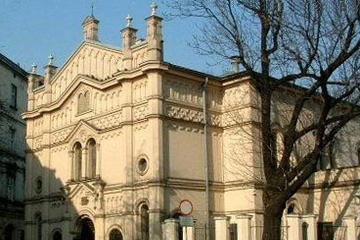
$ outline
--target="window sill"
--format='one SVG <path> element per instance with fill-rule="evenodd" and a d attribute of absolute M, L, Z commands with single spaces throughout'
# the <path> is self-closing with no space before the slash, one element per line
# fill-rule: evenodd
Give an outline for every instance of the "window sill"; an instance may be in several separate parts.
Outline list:
<path fill-rule="evenodd" d="M 70 178 L 69 183 L 74 183 L 87 182 L 91 182 L 96 181 L 101 179 L 99 175 L 98 175 L 94 177 L 89 178 L 91 177 L 87 177 L 79 179 L 71 179 Z"/>
<path fill-rule="evenodd" d="M 92 112 L 92 109 L 89 109 L 89 110 L 79 113 L 76 114 L 76 117 L 78 117 L 82 115 L 88 114 L 88 113 Z"/>

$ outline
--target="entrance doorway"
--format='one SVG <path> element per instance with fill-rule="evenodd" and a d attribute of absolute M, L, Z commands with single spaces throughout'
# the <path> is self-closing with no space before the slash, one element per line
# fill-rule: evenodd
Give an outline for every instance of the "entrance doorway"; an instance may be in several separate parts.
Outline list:
<path fill-rule="evenodd" d="M 95 230 L 94 225 L 91 219 L 87 217 L 83 217 L 78 220 L 77 227 L 78 231 L 78 235 L 76 239 L 81 240 L 95 240 Z"/>

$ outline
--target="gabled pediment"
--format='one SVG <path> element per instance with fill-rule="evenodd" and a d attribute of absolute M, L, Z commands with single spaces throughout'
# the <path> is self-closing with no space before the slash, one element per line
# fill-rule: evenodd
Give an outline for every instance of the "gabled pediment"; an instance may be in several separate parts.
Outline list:
<path fill-rule="evenodd" d="M 105 184 L 106 185 L 104 181 L 100 178 L 99 178 L 94 179 L 81 181 L 71 181 L 66 184 L 63 189 L 64 194 L 69 198 L 74 198 L 81 197 L 79 198 L 85 197 L 89 197 L 93 198 L 100 194 L 102 194 Z"/>
<path fill-rule="evenodd" d="M 96 128 L 89 123 L 84 120 L 80 120 L 76 127 L 72 130 L 66 138 L 65 141 L 68 142 L 73 142 L 78 141 L 83 144 L 84 144 L 88 141 L 87 140 L 99 134 L 100 130 Z"/>
<path fill-rule="evenodd" d="M 121 50 L 114 47 L 110 47 L 96 42 L 84 41 L 60 69 L 51 81 L 52 101 L 56 101 L 68 88 L 71 88 L 71 85 L 76 84 L 79 75 L 87 76 L 92 79 L 100 82 L 105 80 L 112 76 L 115 73 L 122 69 L 122 62 L 123 54 Z"/>
<path fill-rule="evenodd" d="M 70 187 L 68 195 L 69 198 L 73 198 L 74 197 L 80 193 L 81 193 L 82 196 L 90 195 L 94 195 L 95 193 L 95 188 L 88 183 L 86 182 L 79 182 L 79 183 Z"/>

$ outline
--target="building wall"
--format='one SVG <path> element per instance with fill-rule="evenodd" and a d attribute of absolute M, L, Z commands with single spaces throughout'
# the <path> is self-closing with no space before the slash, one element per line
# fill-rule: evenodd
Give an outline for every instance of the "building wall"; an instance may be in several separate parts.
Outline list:
<path fill-rule="evenodd" d="M 6 229 L 11 228 L 13 239 L 21 239 L 24 234 L 24 190 L 25 158 L 25 121 L 21 118 L 21 114 L 26 111 L 27 97 L 27 85 L 26 72 L 17 66 L 4 56 L 0 55 L 0 102 L 2 107 L 0 110 L 0 239 L 4 236 Z M 12 105 L 12 86 L 16 86 L 16 105 Z"/>

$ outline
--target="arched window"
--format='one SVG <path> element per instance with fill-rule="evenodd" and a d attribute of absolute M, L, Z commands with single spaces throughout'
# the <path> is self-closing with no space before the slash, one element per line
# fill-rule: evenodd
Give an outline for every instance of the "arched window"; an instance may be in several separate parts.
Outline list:
<path fill-rule="evenodd" d="M 295 206 L 293 203 L 289 205 L 287 209 L 287 214 L 294 214 L 295 212 Z"/>
<path fill-rule="evenodd" d="M 85 112 L 89 110 L 89 103 L 90 95 L 88 91 L 84 92 L 86 93 L 80 93 L 78 97 L 78 112 L 79 114 Z"/>
<path fill-rule="evenodd" d="M 360 166 L 360 146 L 357 150 L 357 166 Z"/>
<path fill-rule="evenodd" d="M 121 233 L 118 229 L 115 229 L 111 230 L 111 231 L 109 235 L 109 240 L 123 240 L 123 237 Z"/>
<path fill-rule="evenodd" d="M 42 220 L 41 213 L 37 213 L 35 216 L 36 232 L 36 236 L 37 234 L 36 239 L 38 240 L 42 240 Z"/>
<path fill-rule="evenodd" d="M 56 240 L 62 240 L 62 235 L 60 231 L 55 231 L 53 234 L 53 238 L 51 239 Z"/>
<path fill-rule="evenodd" d="M 96 147 L 96 143 L 94 139 L 90 139 L 88 142 L 88 162 L 87 166 L 88 166 L 87 172 L 87 176 L 90 178 L 95 178 L 96 176 L 96 160 L 97 162 L 96 155 L 96 151 L 97 151 Z"/>
<path fill-rule="evenodd" d="M 140 214 L 141 220 L 140 225 L 141 229 L 141 240 L 149 240 L 149 209 L 147 205 L 146 204 L 142 204 L 140 208 Z"/>
<path fill-rule="evenodd" d="M 81 177 L 82 159 L 82 147 L 80 143 L 78 141 L 74 146 L 74 155 L 73 159 L 74 163 L 73 168 L 74 166 L 74 178 L 75 180 L 79 180 Z"/>

